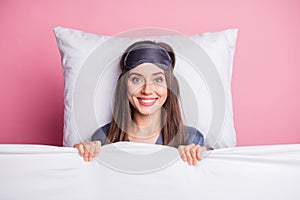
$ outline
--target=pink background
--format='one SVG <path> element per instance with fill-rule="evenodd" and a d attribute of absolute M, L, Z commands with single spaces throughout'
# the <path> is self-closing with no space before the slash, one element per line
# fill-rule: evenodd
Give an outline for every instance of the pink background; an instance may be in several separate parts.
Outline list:
<path fill-rule="evenodd" d="M 138 0 L 85 0 L 53 0 L 49 1 L 29 0 L 0 0 L 0 53 L 1 57 L 0 76 L 0 113 L 0 143 L 17 143 L 62 145 L 63 115 L 63 79 L 60 61 L 60 57 L 53 32 L 54 26 L 62 26 L 100 34 L 116 35 L 120 32 L 135 28 L 150 27 L 159 27 L 171 29 L 181 32 L 187 35 L 217 31 L 229 28 L 238 28 L 239 32 L 234 63 L 232 84 L 234 115 L 238 146 L 251 145 L 300 143 L 300 59 L 300 0 L 229 0 L 225 1 L 211 0 L 189 0 L 181 1 L 171 0 L 167 1 L 155 0 L 144 1 Z"/>

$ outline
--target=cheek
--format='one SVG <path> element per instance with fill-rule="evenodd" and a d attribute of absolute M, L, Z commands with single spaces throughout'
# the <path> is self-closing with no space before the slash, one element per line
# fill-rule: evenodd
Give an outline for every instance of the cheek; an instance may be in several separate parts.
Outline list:
<path fill-rule="evenodd" d="M 158 87 L 156 91 L 157 91 L 157 92 L 162 98 L 166 98 L 168 94 L 168 91 L 166 86 L 162 86 Z"/>
<path fill-rule="evenodd" d="M 135 98 L 134 97 L 140 93 L 141 87 L 137 85 L 133 84 L 129 82 L 127 84 L 127 95 L 128 99 L 132 106 L 133 104 L 134 108 L 137 103 L 136 101 L 138 100 Z"/>
<path fill-rule="evenodd" d="M 131 105 L 135 105 L 134 100 L 133 102 L 133 97 L 134 95 L 130 89 L 128 87 L 127 89 L 127 97 Z"/>
<path fill-rule="evenodd" d="M 140 87 L 136 87 L 138 86 L 131 84 L 129 81 L 127 84 L 127 92 L 129 96 L 136 95 L 134 94 L 138 93 L 138 88 Z"/>

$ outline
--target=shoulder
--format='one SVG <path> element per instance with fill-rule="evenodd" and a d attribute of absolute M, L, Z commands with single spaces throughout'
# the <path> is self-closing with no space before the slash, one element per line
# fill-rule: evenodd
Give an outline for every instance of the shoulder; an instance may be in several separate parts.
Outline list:
<path fill-rule="evenodd" d="M 204 138 L 202 133 L 197 129 L 193 127 L 189 126 L 184 126 L 185 134 L 185 141 L 186 145 L 193 144 L 191 143 L 198 144 L 201 146 L 203 146 L 204 142 Z"/>
<path fill-rule="evenodd" d="M 102 144 L 105 144 L 107 135 L 109 131 L 110 125 L 110 123 L 107 124 L 97 129 L 94 133 L 91 138 L 92 141 L 101 141 Z"/>

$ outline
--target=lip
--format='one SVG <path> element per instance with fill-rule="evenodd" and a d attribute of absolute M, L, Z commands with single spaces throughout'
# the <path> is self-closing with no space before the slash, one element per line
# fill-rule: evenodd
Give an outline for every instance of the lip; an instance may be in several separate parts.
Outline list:
<path fill-rule="evenodd" d="M 144 106 L 150 106 L 154 105 L 157 99 L 158 98 L 137 98 L 140 104 Z"/>

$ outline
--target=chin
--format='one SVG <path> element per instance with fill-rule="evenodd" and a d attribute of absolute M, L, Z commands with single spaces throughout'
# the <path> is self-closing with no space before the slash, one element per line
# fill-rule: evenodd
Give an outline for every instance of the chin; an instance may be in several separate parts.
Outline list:
<path fill-rule="evenodd" d="M 158 109 L 156 105 L 155 108 L 153 105 L 152 107 L 146 108 L 140 108 L 137 110 L 140 114 L 145 115 L 151 115 L 157 112 L 161 109 L 161 105 Z"/>

